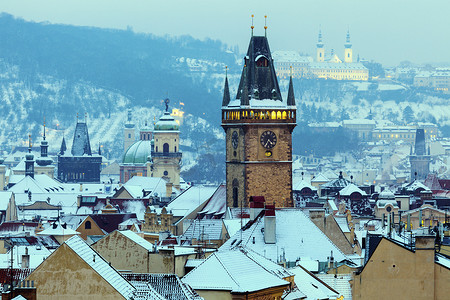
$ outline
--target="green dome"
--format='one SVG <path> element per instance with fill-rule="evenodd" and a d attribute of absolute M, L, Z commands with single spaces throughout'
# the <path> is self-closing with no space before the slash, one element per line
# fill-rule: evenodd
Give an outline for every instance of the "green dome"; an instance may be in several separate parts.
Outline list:
<path fill-rule="evenodd" d="M 134 143 L 127 149 L 123 157 L 122 163 L 127 164 L 145 164 L 147 161 L 147 157 L 151 155 L 151 142 L 147 140 L 142 140 Z"/>
<path fill-rule="evenodd" d="M 165 112 L 164 114 L 154 126 L 154 130 L 157 131 L 157 130 L 162 131 L 177 131 L 179 130 L 179 126 L 178 124 L 170 114 L 169 112 Z"/>

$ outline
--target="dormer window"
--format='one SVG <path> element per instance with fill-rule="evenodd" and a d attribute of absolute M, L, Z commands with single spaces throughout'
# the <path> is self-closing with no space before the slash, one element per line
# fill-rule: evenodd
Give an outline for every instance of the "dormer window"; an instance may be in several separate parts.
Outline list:
<path fill-rule="evenodd" d="M 260 55 L 256 57 L 256 66 L 259 67 L 268 67 L 268 60 L 265 56 L 261 55 Z"/>

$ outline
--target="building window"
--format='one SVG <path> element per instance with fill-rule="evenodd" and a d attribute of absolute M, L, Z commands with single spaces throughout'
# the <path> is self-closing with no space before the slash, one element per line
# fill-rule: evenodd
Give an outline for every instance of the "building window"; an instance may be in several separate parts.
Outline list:
<path fill-rule="evenodd" d="M 91 222 L 90 221 L 86 221 L 85 224 L 85 229 L 91 229 Z"/>
<path fill-rule="evenodd" d="M 168 175 L 168 171 L 164 171 L 163 175 L 164 173 L 164 176 L 166 176 Z"/>
<path fill-rule="evenodd" d="M 238 207 L 238 189 L 239 183 L 237 179 L 234 179 L 232 183 L 233 189 L 233 207 Z"/>
<path fill-rule="evenodd" d="M 128 137 L 129 138 L 131 138 L 131 134 L 129 132 Z"/>
<path fill-rule="evenodd" d="M 169 144 L 168 143 L 164 143 L 163 146 L 163 151 L 164 153 L 168 153 L 169 151 Z"/>

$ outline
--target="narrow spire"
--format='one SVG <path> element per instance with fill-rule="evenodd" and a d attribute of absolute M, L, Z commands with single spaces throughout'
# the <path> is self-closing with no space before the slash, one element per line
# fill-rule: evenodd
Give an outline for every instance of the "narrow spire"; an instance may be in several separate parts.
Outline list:
<path fill-rule="evenodd" d="M 79 121 L 79 113 L 77 111 L 77 124 Z"/>
<path fill-rule="evenodd" d="M 45 117 L 44 115 L 43 130 L 43 140 L 47 139 L 46 138 L 46 127 L 45 129 L 46 125 L 45 121 Z"/>
<path fill-rule="evenodd" d="M 241 106 L 247 106 L 249 105 L 249 101 L 248 86 L 247 74 L 248 68 L 247 70 L 247 65 L 244 65 L 244 68 L 243 77 L 244 75 L 242 88 L 241 95 Z"/>
<path fill-rule="evenodd" d="M 164 100 L 165 106 L 165 112 L 168 112 L 169 106 L 170 101 L 169 98 L 167 98 Z"/>
<path fill-rule="evenodd" d="M 101 145 L 99 141 L 98 155 L 102 155 L 101 149 Z"/>
<path fill-rule="evenodd" d="M 60 154 L 63 155 L 64 155 L 64 154 L 67 149 L 64 135 L 63 137 L 60 149 Z"/>
<path fill-rule="evenodd" d="M 85 112 L 85 122 L 87 125 L 87 112 Z"/>
<path fill-rule="evenodd" d="M 253 31 L 254 27 L 253 20 L 254 16 L 252 13 L 251 18 L 252 18 L 251 33 L 252 38 L 253 36 Z"/>
<path fill-rule="evenodd" d="M 31 138 L 31 134 L 29 134 L 28 138 L 29 136 L 29 143 L 28 152 L 31 153 L 32 145 Z"/>
<path fill-rule="evenodd" d="M 228 105 L 230 101 L 230 97 L 228 81 L 227 76 L 227 65 L 226 67 L 226 74 L 224 90 L 222 105 L 222 106 L 226 106 Z"/>
<path fill-rule="evenodd" d="M 292 66 L 291 69 L 291 73 L 289 85 L 287 100 L 287 105 L 290 106 L 295 106 L 295 99 L 293 86 L 292 75 Z"/>
<path fill-rule="evenodd" d="M 265 37 L 267 37 L 267 15 L 264 16 L 265 20 L 265 27 L 264 25 L 265 33 Z"/>

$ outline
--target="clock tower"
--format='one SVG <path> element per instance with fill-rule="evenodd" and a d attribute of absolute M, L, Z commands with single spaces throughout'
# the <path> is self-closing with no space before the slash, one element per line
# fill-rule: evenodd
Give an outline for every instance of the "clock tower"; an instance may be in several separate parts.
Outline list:
<path fill-rule="evenodd" d="M 273 204 L 277 207 L 293 207 L 292 186 L 292 132 L 296 124 L 296 108 L 291 76 L 287 100 L 283 100 L 280 91 L 267 38 L 263 36 L 252 36 L 250 42 L 247 54 L 244 59 L 244 65 L 237 94 L 234 100 L 230 98 L 228 82 L 226 77 L 222 108 L 222 126 L 226 134 L 226 178 L 227 206 L 232 207 L 248 206 L 250 196 L 264 196 L 267 204 Z"/>

